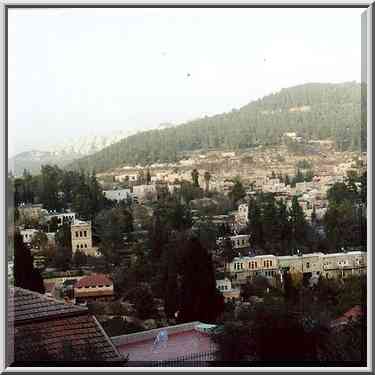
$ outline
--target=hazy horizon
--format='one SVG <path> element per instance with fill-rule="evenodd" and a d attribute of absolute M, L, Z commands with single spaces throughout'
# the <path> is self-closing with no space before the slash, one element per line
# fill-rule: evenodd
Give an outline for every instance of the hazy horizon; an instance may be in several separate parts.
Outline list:
<path fill-rule="evenodd" d="M 361 9 L 138 9 L 9 9 L 9 157 L 24 151 L 43 149 L 67 140 L 92 135 L 108 135 L 114 132 L 151 128 L 166 122 L 177 124 L 203 116 L 226 112 L 284 88 L 312 82 L 337 83 L 353 81 L 361 82 Z"/>

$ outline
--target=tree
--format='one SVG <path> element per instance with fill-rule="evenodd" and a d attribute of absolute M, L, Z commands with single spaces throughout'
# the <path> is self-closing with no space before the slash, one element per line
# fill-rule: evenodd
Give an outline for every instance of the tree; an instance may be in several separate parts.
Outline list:
<path fill-rule="evenodd" d="M 138 180 L 139 184 L 143 185 L 145 182 L 145 177 L 143 169 L 142 171 L 141 169 L 138 173 Z"/>
<path fill-rule="evenodd" d="M 290 180 L 289 175 L 285 175 L 285 177 L 284 182 L 286 186 L 290 185 Z"/>
<path fill-rule="evenodd" d="M 222 295 L 217 290 L 213 266 L 211 258 L 207 252 L 201 245 L 198 239 L 192 238 L 185 243 L 185 246 L 180 268 L 181 278 L 181 282 L 180 307 L 178 317 L 178 322 L 187 322 L 196 320 L 206 322 L 214 322 L 219 315 L 223 312 L 224 306 L 224 301 Z"/>
<path fill-rule="evenodd" d="M 175 201 L 172 201 L 165 209 L 163 213 L 164 215 L 164 221 L 170 228 L 178 231 L 182 231 L 192 227 L 192 218 L 191 211 L 188 206 Z"/>
<path fill-rule="evenodd" d="M 131 212 L 125 209 L 116 208 L 102 210 L 95 218 L 95 233 L 100 241 L 100 246 L 99 250 L 106 259 L 108 265 L 113 264 L 116 266 L 120 265 L 122 258 L 121 254 L 125 247 L 124 236 L 133 231 L 133 218 Z"/>
<path fill-rule="evenodd" d="M 238 177 L 234 179 L 234 184 L 230 192 L 229 191 L 229 196 L 233 203 L 234 204 L 246 196 L 246 192 L 239 177 Z"/>
<path fill-rule="evenodd" d="M 46 234 L 44 232 L 38 231 L 34 236 L 32 239 L 31 244 L 33 248 L 38 249 L 44 251 L 47 246 L 48 242 L 48 238 Z"/>
<path fill-rule="evenodd" d="M 197 169 L 193 169 L 192 173 L 191 173 L 193 184 L 195 187 L 199 187 L 199 173 Z"/>
<path fill-rule="evenodd" d="M 235 250 L 233 247 L 231 239 L 228 236 L 223 239 L 223 256 L 226 263 L 227 264 L 231 262 L 234 258 L 237 255 Z"/>
<path fill-rule="evenodd" d="M 57 232 L 59 227 L 59 220 L 57 216 L 53 216 L 50 220 L 48 224 L 48 231 L 51 232 Z"/>
<path fill-rule="evenodd" d="M 290 217 L 290 223 L 291 227 L 292 239 L 294 246 L 296 251 L 296 246 L 303 245 L 305 244 L 306 238 L 307 228 L 307 224 L 303 210 L 299 204 L 297 196 L 294 196 L 292 200 L 292 205 L 289 213 Z"/>
<path fill-rule="evenodd" d="M 41 167 L 42 185 L 42 202 L 45 209 L 50 210 L 54 210 L 58 211 L 61 207 L 61 202 L 59 196 L 59 184 L 61 177 L 61 170 L 56 166 L 45 165 Z"/>
<path fill-rule="evenodd" d="M 247 312 L 248 316 L 239 321 L 226 323 L 221 331 L 216 334 L 215 340 L 218 344 L 219 352 L 219 358 L 226 361 L 250 361 L 254 364 L 258 363 L 277 364 L 298 363 L 317 362 L 321 359 L 319 355 L 326 346 L 330 336 L 330 332 L 326 324 L 320 319 L 313 321 L 307 316 L 301 316 L 290 310 L 285 306 L 278 303 L 271 302 L 257 305 Z"/>
<path fill-rule="evenodd" d="M 157 318 L 157 311 L 153 296 L 149 288 L 145 287 L 137 289 L 136 295 L 135 304 L 136 313 L 138 318 L 144 320 L 150 318 Z"/>
<path fill-rule="evenodd" d="M 152 256 L 157 259 L 161 257 L 163 249 L 168 240 L 168 233 L 164 225 L 162 225 L 161 218 L 161 216 L 159 210 L 155 210 L 154 213 L 152 229 L 151 236 Z"/>
<path fill-rule="evenodd" d="M 332 249 L 337 249 L 337 247 L 358 246 L 364 246 L 366 243 L 366 219 L 363 208 L 364 208 L 363 198 L 358 191 L 354 181 L 349 179 L 344 183 L 335 183 L 327 193 L 329 203 L 327 211 L 323 219 L 326 234 Z"/>
<path fill-rule="evenodd" d="M 230 321 L 224 323 L 224 326 L 214 334 L 213 339 L 219 348 L 217 356 L 217 360 L 220 362 L 232 363 L 234 364 L 243 361 L 249 361 L 253 359 L 251 353 L 255 352 L 255 343 L 251 336 L 250 327 L 239 322 Z"/>
<path fill-rule="evenodd" d="M 56 242 L 59 247 L 71 248 L 72 247 L 71 236 L 71 229 L 70 224 L 66 223 L 63 223 L 63 224 L 57 231 L 55 236 Z"/>
<path fill-rule="evenodd" d="M 203 220 L 198 223 L 196 233 L 203 247 L 210 251 L 214 250 L 216 246 L 216 241 L 218 232 L 216 227 L 209 218 L 203 218 Z"/>
<path fill-rule="evenodd" d="M 250 239 L 252 246 L 263 245 L 263 235 L 262 216 L 260 206 L 256 199 L 251 199 L 249 203 L 248 216 L 248 228 L 250 235 Z"/>
<path fill-rule="evenodd" d="M 180 290 L 177 279 L 178 275 L 177 263 L 176 248 L 172 242 L 167 248 L 167 250 L 164 255 L 165 271 L 164 269 L 163 285 L 167 284 L 164 290 L 164 307 L 165 313 L 168 319 L 175 319 L 175 315 L 179 309 L 179 297 Z"/>
<path fill-rule="evenodd" d="M 77 250 L 73 255 L 73 262 L 75 266 L 79 268 L 87 264 L 87 255 L 83 252 L 79 250 Z"/>
<path fill-rule="evenodd" d="M 69 270 L 71 266 L 72 256 L 72 248 L 59 246 L 56 251 L 56 254 L 54 258 L 53 257 L 52 265 L 57 268 L 63 271 L 65 271 Z"/>
<path fill-rule="evenodd" d="M 33 263 L 33 257 L 29 249 L 25 245 L 21 235 L 17 230 L 14 235 L 14 282 L 15 286 L 34 291 L 44 294 L 45 290 L 42 278 L 38 270 L 34 268 Z"/>
<path fill-rule="evenodd" d="M 151 182 L 151 177 L 150 170 L 148 167 L 146 174 L 146 183 L 148 186 Z"/>
<path fill-rule="evenodd" d="M 210 191 L 209 190 L 209 183 L 211 178 L 211 174 L 207 171 L 204 173 L 205 187 L 206 192 Z"/>
<path fill-rule="evenodd" d="M 105 331 L 109 337 L 111 337 L 129 334 L 139 332 L 145 329 L 141 326 L 135 323 L 129 323 L 125 320 L 120 317 L 114 317 L 103 322 L 102 325 Z"/>

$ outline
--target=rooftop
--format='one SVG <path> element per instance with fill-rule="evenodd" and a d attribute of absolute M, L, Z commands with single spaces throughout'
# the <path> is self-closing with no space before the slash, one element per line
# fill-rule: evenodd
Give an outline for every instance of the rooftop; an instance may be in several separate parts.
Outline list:
<path fill-rule="evenodd" d="M 103 329 L 94 316 L 90 315 L 87 308 L 68 304 L 22 288 L 10 288 L 9 313 L 8 322 L 10 329 L 15 329 L 11 339 L 14 343 L 15 364 L 35 364 L 46 361 L 61 361 L 68 362 L 75 361 L 106 362 L 116 362 L 118 366 L 123 359 Z"/>
<path fill-rule="evenodd" d="M 190 357 L 204 353 L 213 353 L 216 349 L 215 345 L 207 332 L 215 326 L 211 325 L 206 325 L 199 322 L 194 322 L 161 328 L 143 332 L 115 337 L 111 338 L 121 353 L 125 353 L 129 355 L 129 362 L 136 362 L 165 361 L 179 359 L 186 357 Z M 157 336 L 162 331 L 167 332 L 167 339 L 164 343 L 155 344 L 155 340 Z"/>
<path fill-rule="evenodd" d="M 93 286 L 104 285 L 102 286 L 109 285 L 113 285 L 113 282 L 106 275 L 102 274 L 94 274 L 92 275 L 83 277 L 77 282 L 76 287 L 79 288 L 84 287 Z"/>

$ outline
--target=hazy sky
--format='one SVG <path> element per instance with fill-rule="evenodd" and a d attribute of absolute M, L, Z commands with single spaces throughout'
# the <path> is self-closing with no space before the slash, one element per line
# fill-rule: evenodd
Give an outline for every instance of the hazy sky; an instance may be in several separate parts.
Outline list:
<path fill-rule="evenodd" d="M 9 154 L 35 149 L 45 148 L 71 137 L 108 134 L 114 131 L 155 126 L 162 122 L 178 123 L 202 116 L 225 112 L 285 87 L 308 82 L 326 82 L 361 81 L 361 14 L 363 9 L 9 9 Z"/>

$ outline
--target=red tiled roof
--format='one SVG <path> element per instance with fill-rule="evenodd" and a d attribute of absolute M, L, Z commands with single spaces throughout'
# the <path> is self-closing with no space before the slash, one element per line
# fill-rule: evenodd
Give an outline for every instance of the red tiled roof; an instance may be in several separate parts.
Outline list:
<path fill-rule="evenodd" d="M 112 285 L 113 283 L 106 275 L 102 274 L 96 274 L 92 275 L 83 277 L 79 280 L 75 286 L 76 288 L 79 287 L 94 286 L 103 285 Z"/>
<path fill-rule="evenodd" d="M 357 305 L 355 306 L 346 312 L 344 313 L 344 317 L 348 318 L 357 318 L 363 315 L 363 312 L 361 306 Z"/>
<path fill-rule="evenodd" d="M 336 319 L 332 322 L 332 326 L 336 326 L 345 324 L 349 322 L 351 320 L 355 321 L 356 320 L 360 317 L 363 316 L 363 312 L 361 306 L 357 305 L 347 311 L 340 317 Z"/>
<path fill-rule="evenodd" d="M 23 322 L 27 322 L 49 318 L 55 318 L 74 314 L 75 315 L 87 313 L 87 308 L 82 307 L 69 304 L 31 291 L 16 287 L 11 289 L 10 288 L 8 300 L 9 304 L 8 313 L 9 313 L 8 322 L 17 324 Z"/>
<path fill-rule="evenodd" d="M 88 308 L 76 306 L 52 299 L 38 293 L 19 288 L 11 289 L 9 305 L 10 309 L 10 316 L 8 320 L 9 328 L 15 333 L 9 338 L 14 349 L 15 359 L 15 365 L 29 365 L 46 361 L 62 361 L 66 362 L 87 361 L 98 363 L 104 362 L 108 364 L 114 362 L 121 365 L 124 358 L 117 350 L 95 317 L 89 314 Z"/>

